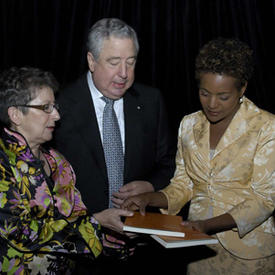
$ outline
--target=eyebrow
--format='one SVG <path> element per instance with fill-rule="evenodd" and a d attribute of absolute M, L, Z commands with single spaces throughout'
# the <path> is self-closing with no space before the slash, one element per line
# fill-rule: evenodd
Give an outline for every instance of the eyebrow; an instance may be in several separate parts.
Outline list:
<path fill-rule="evenodd" d="M 111 57 L 107 59 L 107 61 L 118 60 L 122 59 L 119 57 Z"/>
<path fill-rule="evenodd" d="M 117 60 L 121 60 L 121 57 L 111 57 L 106 60 L 108 61 Z M 129 57 L 125 60 L 132 59 L 137 59 L 137 56 L 132 56 L 130 57 Z"/>
<path fill-rule="evenodd" d="M 230 92 L 229 92 L 223 91 L 225 92 L 220 92 L 216 94 L 218 95 L 230 94 Z M 208 93 L 213 94 L 213 93 L 209 91 L 205 88 L 201 87 L 198 88 L 201 90 L 203 90 L 207 92 Z"/>

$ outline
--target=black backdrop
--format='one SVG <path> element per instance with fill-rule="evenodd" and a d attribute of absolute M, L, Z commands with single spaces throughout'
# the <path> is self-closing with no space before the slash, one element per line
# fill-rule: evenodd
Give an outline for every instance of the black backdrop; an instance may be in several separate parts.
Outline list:
<path fill-rule="evenodd" d="M 20 66 L 27 65 L 40 67 L 53 72 L 61 84 L 65 85 L 87 70 L 85 45 L 88 29 L 97 20 L 104 17 L 119 17 L 132 26 L 137 31 L 141 47 L 136 70 L 136 77 L 137 81 L 160 88 L 166 101 L 171 124 L 175 135 L 182 115 L 195 111 L 200 107 L 197 94 L 196 84 L 194 80 L 194 60 L 200 46 L 209 40 L 219 36 L 228 37 L 236 37 L 248 43 L 255 51 L 256 70 L 248 88 L 247 96 L 260 106 L 275 113 L 275 105 L 271 99 L 274 92 L 274 84 L 275 70 L 273 64 L 275 60 L 274 52 L 275 0 L 0 0 L 0 70 L 13 66 Z"/>

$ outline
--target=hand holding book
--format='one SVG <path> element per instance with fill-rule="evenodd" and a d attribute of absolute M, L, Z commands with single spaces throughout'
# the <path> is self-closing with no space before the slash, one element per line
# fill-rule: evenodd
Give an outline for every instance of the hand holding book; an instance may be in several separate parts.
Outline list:
<path fill-rule="evenodd" d="M 122 209 L 126 209 L 131 211 L 135 211 L 139 210 L 139 212 L 143 215 L 145 215 L 145 210 L 147 206 L 157 207 L 167 209 L 168 205 L 168 203 L 167 199 L 163 193 L 159 192 L 147 192 L 149 193 L 145 193 L 131 197 L 124 201 L 124 202 L 121 207 Z"/>
<path fill-rule="evenodd" d="M 202 232 L 208 234 L 212 234 L 232 229 L 232 228 L 236 227 L 236 224 L 233 218 L 229 213 L 226 213 L 215 217 L 204 220 L 190 221 L 183 221 L 182 224 L 186 227 L 187 227 L 198 230 L 200 232 Z"/>
<path fill-rule="evenodd" d="M 216 239 L 195 229 L 191 227 L 187 227 L 182 224 L 182 219 L 180 216 L 166 215 L 158 213 L 151 213 L 147 212 L 145 216 L 141 215 L 139 212 L 135 212 L 134 216 L 126 218 L 123 229 L 127 231 L 146 234 L 151 234 L 152 237 L 166 248 L 190 246 L 214 243 L 218 242 Z"/>

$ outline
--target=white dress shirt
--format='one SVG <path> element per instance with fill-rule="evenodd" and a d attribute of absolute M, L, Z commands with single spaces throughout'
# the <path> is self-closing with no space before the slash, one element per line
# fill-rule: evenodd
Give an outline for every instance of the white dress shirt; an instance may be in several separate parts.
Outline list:
<path fill-rule="evenodd" d="M 100 98 L 104 95 L 95 87 L 95 86 L 93 82 L 92 75 L 90 71 L 88 71 L 87 76 L 88 85 L 90 90 L 93 101 L 94 106 L 98 124 L 101 138 L 101 141 L 103 137 L 102 134 L 102 129 L 103 111 L 106 103 Z M 125 131 L 124 124 L 125 126 L 124 120 L 123 99 L 124 98 L 120 98 L 120 99 L 115 101 L 114 104 L 114 110 L 116 114 L 117 117 L 120 130 L 121 137 L 123 149 L 123 152 L 125 152 Z"/>

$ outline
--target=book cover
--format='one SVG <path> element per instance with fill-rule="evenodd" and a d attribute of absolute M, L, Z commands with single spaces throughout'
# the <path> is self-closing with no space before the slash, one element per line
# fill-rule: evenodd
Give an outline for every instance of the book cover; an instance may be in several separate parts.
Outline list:
<path fill-rule="evenodd" d="M 217 244 L 218 240 L 217 239 L 206 234 L 202 233 L 198 231 L 194 231 L 190 229 L 185 229 L 185 237 L 182 238 L 178 237 L 161 236 L 157 235 L 151 235 L 152 238 L 158 242 L 163 246 L 166 248 L 174 248 L 185 247 L 201 245 L 212 244 Z"/>
<path fill-rule="evenodd" d="M 166 236 L 183 237 L 185 236 L 184 226 L 182 224 L 181 226 L 182 218 L 179 216 L 167 215 L 158 213 L 154 213 L 146 212 L 146 216 L 142 216 L 139 212 L 135 212 L 133 216 L 126 218 L 123 229 L 125 231 L 133 232 L 138 233 L 150 234 Z"/>

